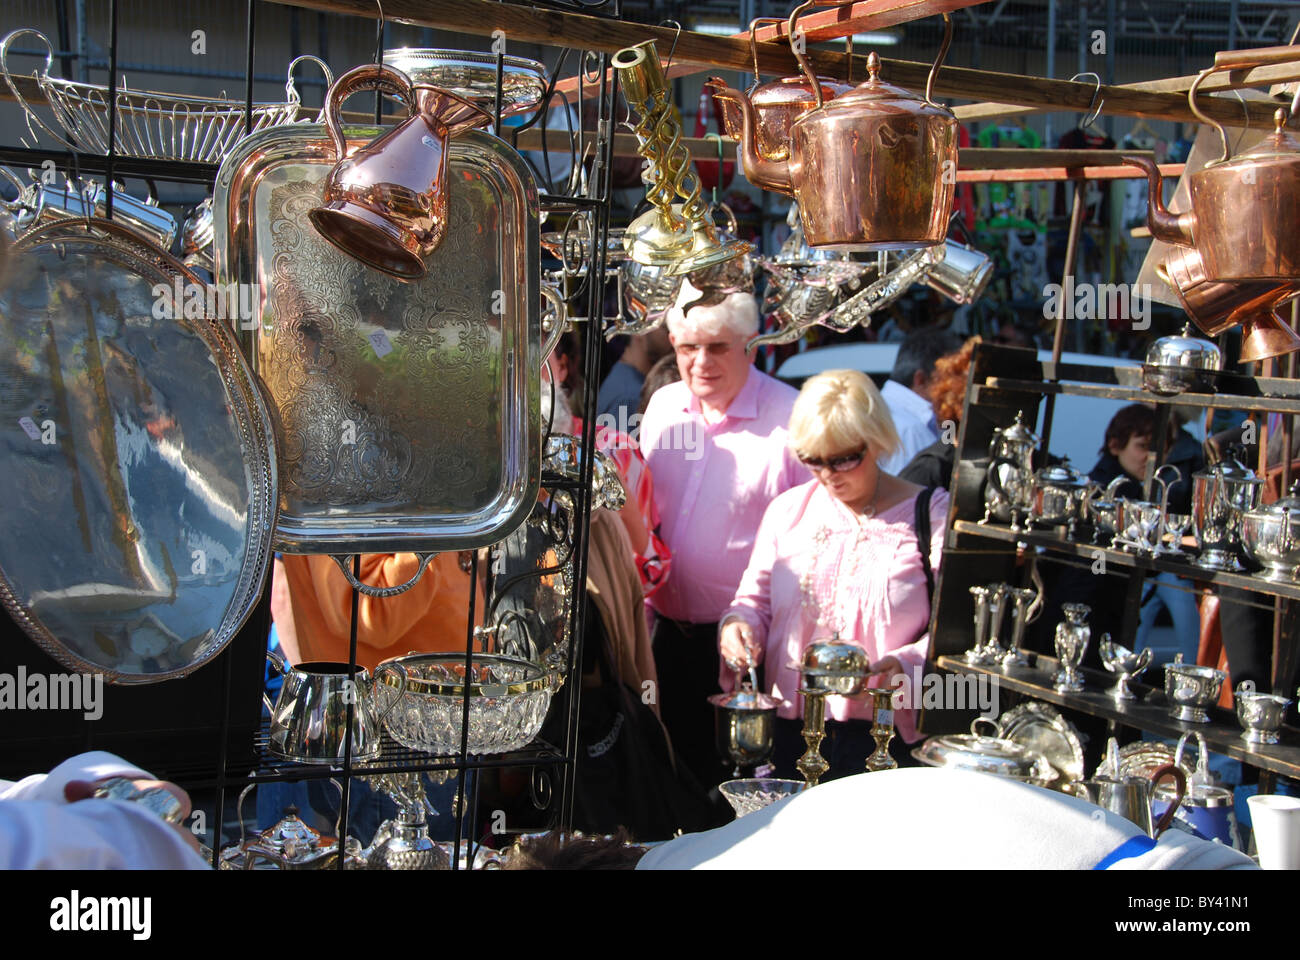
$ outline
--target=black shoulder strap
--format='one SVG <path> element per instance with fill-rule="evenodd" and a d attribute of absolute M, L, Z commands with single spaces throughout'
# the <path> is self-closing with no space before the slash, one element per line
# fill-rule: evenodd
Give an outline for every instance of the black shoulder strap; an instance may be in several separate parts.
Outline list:
<path fill-rule="evenodd" d="M 931 529 L 930 514 L 930 504 L 935 487 L 926 487 L 916 496 L 915 505 L 914 525 L 917 535 L 918 546 L 927 585 L 927 594 L 931 610 L 933 606 L 935 588 L 935 581 L 930 558 Z"/>

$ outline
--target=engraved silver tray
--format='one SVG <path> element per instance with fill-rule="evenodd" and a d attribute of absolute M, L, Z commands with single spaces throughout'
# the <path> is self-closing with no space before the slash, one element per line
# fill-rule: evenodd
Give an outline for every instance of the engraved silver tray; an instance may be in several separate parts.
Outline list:
<path fill-rule="evenodd" d="M 173 291 L 200 282 L 174 259 L 124 226 L 101 220 L 60 221 L 28 232 L 12 248 L 14 262 L 0 296 L 0 464 L 6 492 L 0 517 L 0 601 L 40 647 L 71 670 L 102 673 L 110 683 L 148 683 L 184 675 L 216 657 L 238 630 L 260 596 L 270 558 L 275 506 L 275 454 L 268 411 L 232 333 L 187 293 L 176 303 Z"/>
<path fill-rule="evenodd" d="M 318 235 L 307 217 L 336 158 L 324 125 L 303 124 L 270 129 L 246 138 L 221 165 L 214 194 L 214 257 L 218 283 L 256 284 L 257 309 L 242 337 L 270 399 L 280 455 L 279 515 L 275 548 L 292 553 L 420 552 L 471 549 L 497 542 L 524 522 L 537 498 L 541 460 L 538 196 L 525 162 L 498 138 L 473 130 L 451 141 L 449 163 L 449 229 L 421 281 L 405 284 L 348 258 Z M 370 142 L 384 127 L 349 127 L 350 150 Z"/>

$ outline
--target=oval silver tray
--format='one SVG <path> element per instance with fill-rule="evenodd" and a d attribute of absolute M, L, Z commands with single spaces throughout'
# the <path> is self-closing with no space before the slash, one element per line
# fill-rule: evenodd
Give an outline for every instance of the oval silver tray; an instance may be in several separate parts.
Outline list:
<path fill-rule="evenodd" d="M 1029 701 L 1012 708 L 997 719 L 1002 737 L 1043 755 L 1060 776 L 1054 785 L 1061 787 L 1070 782 L 1083 779 L 1085 775 L 1085 757 L 1079 733 L 1069 721 L 1051 705 L 1036 701 Z"/>
<path fill-rule="evenodd" d="M 307 218 L 336 159 L 324 125 L 301 124 L 267 130 L 246 138 L 221 166 L 216 185 L 214 258 L 218 282 L 256 285 L 256 308 L 241 336 L 270 398 L 282 463 L 276 548 L 291 553 L 417 552 L 471 549 L 497 542 L 526 519 L 538 495 L 541 456 L 538 196 L 524 160 L 498 139 L 476 130 L 450 143 L 448 233 L 429 260 L 427 277 L 411 284 L 390 278 L 346 256 L 319 236 Z M 357 126 L 346 131 L 354 147 L 373 140 L 384 128 Z"/>
<path fill-rule="evenodd" d="M 262 592 L 275 517 L 276 463 L 268 411 L 228 327 L 194 307 L 197 297 L 173 303 L 175 286 L 200 283 L 181 264 L 125 227 L 105 220 L 61 221 L 30 231 L 14 244 L 8 282 L 0 294 L 0 411 L 0 474 L 7 480 L 0 551 L 0 598 L 18 623 L 47 653 L 72 670 L 103 673 L 111 683 L 146 683 L 184 675 L 216 657 L 243 623 Z"/>

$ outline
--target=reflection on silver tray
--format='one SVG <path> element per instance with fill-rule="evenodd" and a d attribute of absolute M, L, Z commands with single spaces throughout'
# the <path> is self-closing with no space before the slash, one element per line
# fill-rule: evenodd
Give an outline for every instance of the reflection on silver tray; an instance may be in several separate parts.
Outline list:
<path fill-rule="evenodd" d="M 497 77 L 497 55 L 485 52 L 429 48 L 398 48 L 383 51 L 383 63 L 406 73 L 415 84 L 433 85 L 470 100 L 489 112 L 495 108 Z M 548 81 L 545 67 L 537 61 L 515 56 L 503 56 L 501 113 L 503 117 L 534 110 L 541 103 Z"/>
<path fill-rule="evenodd" d="M 46 652 L 73 670 L 103 672 L 111 682 L 146 683 L 187 674 L 218 654 L 242 624 L 262 590 L 275 515 L 275 457 L 268 411 L 228 328 L 209 316 L 185 316 L 169 296 L 175 285 L 198 282 L 177 261 L 116 223 L 80 220 L 57 223 L 31 231 L 14 244 L 15 266 L 0 297 L 0 418 L 6 432 L 0 444 L 0 471 L 8 491 L 0 550 L 0 597 L 16 620 Z"/>
<path fill-rule="evenodd" d="M 306 553 L 390 552 L 469 549 L 494 543 L 524 521 L 536 500 L 540 468 L 540 276 L 536 187 L 523 161 L 497 138 L 472 130 L 449 145 L 449 230 L 418 283 L 398 282 L 347 257 L 320 237 L 307 217 L 334 162 L 334 147 L 320 124 L 276 128 L 247 138 L 223 164 L 216 185 L 214 251 L 219 282 L 256 284 L 259 299 L 248 346 L 271 399 L 282 456 L 277 549 Z M 381 128 L 351 128 L 358 143 L 373 139 Z"/>
<path fill-rule="evenodd" d="M 998 718 L 1001 736 L 1036 752 L 1042 753 L 1061 776 L 1054 785 L 1060 787 L 1071 781 L 1083 779 L 1085 775 L 1085 758 L 1079 733 L 1072 724 L 1051 705 L 1037 701 L 1029 701 L 1011 709 Z"/>

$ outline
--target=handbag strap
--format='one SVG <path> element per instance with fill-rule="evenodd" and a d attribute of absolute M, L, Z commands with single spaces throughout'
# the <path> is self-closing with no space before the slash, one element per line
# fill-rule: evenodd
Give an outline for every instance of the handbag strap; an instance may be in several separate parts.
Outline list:
<path fill-rule="evenodd" d="M 931 564 L 930 552 L 931 532 L 930 505 L 935 488 L 931 486 L 923 489 L 916 497 L 915 502 L 914 525 L 917 536 L 918 547 L 926 580 L 929 605 L 933 609 L 935 586 L 935 579 Z"/>

